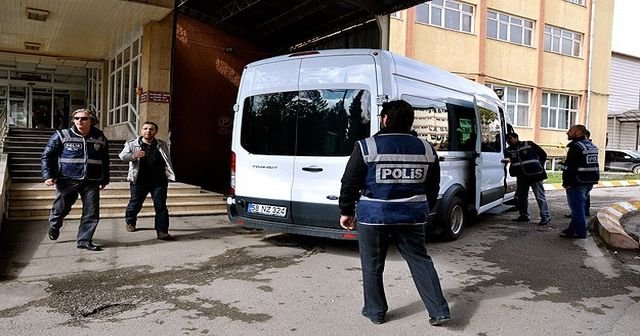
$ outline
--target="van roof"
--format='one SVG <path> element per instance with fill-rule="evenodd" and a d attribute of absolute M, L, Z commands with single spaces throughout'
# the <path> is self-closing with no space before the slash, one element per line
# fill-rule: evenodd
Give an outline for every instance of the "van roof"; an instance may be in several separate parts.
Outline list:
<path fill-rule="evenodd" d="M 418 79 L 433 84 L 454 88 L 458 91 L 482 97 L 496 103 L 500 103 L 500 100 L 492 89 L 468 79 L 439 68 L 386 50 L 376 49 L 363 49 L 355 48 L 353 49 L 335 49 L 311 51 L 294 53 L 272 57 L 250 63 L 246 67 L 252 67 L 291 59 L 292 58 L 308 58 L 325 57 L 347 55 L 370 55 L 383 58 L 390 64 L 395 75 Z M 416 71 L 417 68 L 422 71 Z"/>

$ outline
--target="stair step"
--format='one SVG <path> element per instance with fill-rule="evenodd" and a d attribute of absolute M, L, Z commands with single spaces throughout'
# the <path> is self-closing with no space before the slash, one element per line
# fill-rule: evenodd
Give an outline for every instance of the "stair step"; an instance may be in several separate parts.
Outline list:
<path fill-rule="evenodd" d="M 53 194 L 34 197 L 17 197 L 11 196 L 9 202 L 9 207 L 12 209 L 22 210 L 28 208 L 46 207 L 50 208 L 55 198 L 54 194 Z M 226 204 L 224 199 L 221 195 L 205 193 L 199 194 L 188 193 L 186 194 L 172 194 L 168 195 L 168 202 L 205 202 L 211 204 Z M 128 204 L 131 195 L 123 193 L 118 195 L 101 195 L 100 201 L 100 205 L 113 204 L 125 206 Z M 148 203 L 152 204 L 152 199 L 150 194 L 145 201 L 145 204 Z"/>
<path fill-rule="evenodd" d="M 167 205 L 170 215 L 176 211 L 181 213 L 192 212 L 197 212 L 202 213 L 214 211 L 226 211 L 226 204 L 214 205 L 205 203 L 187 202 L 168 202 Z M 17 209 L 9 208 L 8 218 L 18 219 L 22 218 L 26 219 L 41 218 L 48 218 L 51 208 L 50 206 L 46 207 L 41 207 L 25 209 Z M 124 217 L 126 206 L 109 204 L 100 204 L 100 216 Z M 75 204 L 72 208 L 69 214 L 71 216 L 81 216 L 82 210 L 81 204 Z M 153 205 L 144 203 L 142 212 L 153 212 Z"/>
<path fill-rule="evenodd" d="M 226 208 L 224 209 L 215 209 L 200 211 L 187 211 L 173 210 L 169 209 L 170 216 L 197 216 L 218 215 L 222 215 L 227 213 Z M 25 221 L 48 220 L 48 215 L 44 216 L 40 216 L 22 217 L 8 217 L 9 220 L 18 221 Z M 105 214 L 101 213 L 100 216 L 102 218 L 124 218 L 123 214 L 119 214 L 115 213 L 111 214 L 109 213 Z M 138 215 L 139 218 L 148 217 L 154 217 L 155 213 L 152 211 L 147 211 L 146 212 L 144 208 Z M 65 219 L 72 220 L 77 220 L 81 218 L 81 215 L 75 214 L 70 213 Z"/>

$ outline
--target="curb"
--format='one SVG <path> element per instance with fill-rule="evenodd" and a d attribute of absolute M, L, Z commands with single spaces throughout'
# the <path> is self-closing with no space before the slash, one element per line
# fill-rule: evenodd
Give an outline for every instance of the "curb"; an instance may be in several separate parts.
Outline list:
<path fill-rule="evenodd" d="M 614 180 L 612 181 L 601 181 L 597 184 L 593 186 L 593 188 L 616 187 L 636 186 L 640 186 L 640 180 Z M 544 190 L 560 190 L 564 189 L 561 183 L 548 183 L 544 185 Z"/>
<path fill-rule="evenodd" d="M 640 245 L 638 241 L 626 233 L 620 221 L 620 219 L 629 213 L 640 211 L 640 200 L 633 200 L 631 201 L 615 203 L 608 207 L 605 207 L 597 211 L 597 224 L 598 233 L 608 245 L 622 249 L 639 249 Z"/>

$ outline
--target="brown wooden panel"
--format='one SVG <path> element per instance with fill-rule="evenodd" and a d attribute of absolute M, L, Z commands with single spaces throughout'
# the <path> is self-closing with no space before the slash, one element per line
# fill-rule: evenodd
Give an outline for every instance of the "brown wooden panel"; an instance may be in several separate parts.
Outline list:
<path fill-rule="evenodd" d="M 224 193 L 228 191 L 230 176 L 229 162 L 233 113 L 232 107 L 235 102 L 239 82 L 243 67 L 252 61 L 271 56 L 247 41 L 184 15 L 178 15 L 176 33 L 171 116 L 170 120 L 172 157 L 178 181 L 201 186 L 205 189 Z"/>

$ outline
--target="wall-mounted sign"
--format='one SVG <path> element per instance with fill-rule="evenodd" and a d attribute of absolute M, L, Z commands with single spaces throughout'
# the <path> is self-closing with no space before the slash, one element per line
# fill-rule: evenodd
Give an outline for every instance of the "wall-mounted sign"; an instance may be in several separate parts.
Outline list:
<path fill-rule="evenodd" d="M 169 103 L 170 101 L 170 93 L 166 92 L 154 91 L 146 91 L 141 94 L 139 99 L 140 103 L 150 102 L 159 103 Z"/>

